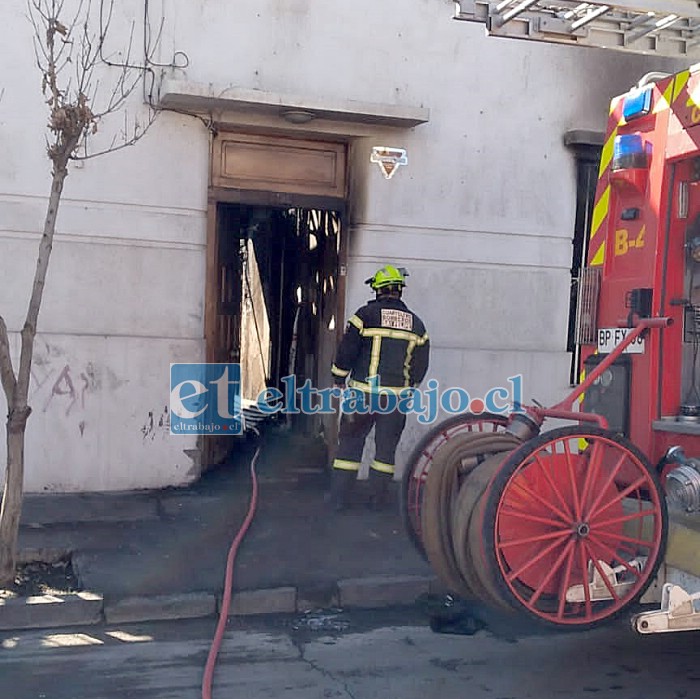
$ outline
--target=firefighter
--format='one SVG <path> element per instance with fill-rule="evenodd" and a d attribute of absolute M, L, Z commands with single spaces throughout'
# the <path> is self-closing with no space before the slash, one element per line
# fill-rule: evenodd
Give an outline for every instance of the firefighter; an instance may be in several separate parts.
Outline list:
<path fill-rule="evenodd" d="M 330 499 L 335 510 L 345 509 L 347 498 L 359 471 L 364 445 L 371 428 L 375 426 L 375 457 L 370 467 L 371 503 L 377 509 L 388 504 L 389 485 L 395 470 L 395 452 L 406 422 L 406 412 L 398 409 L 398 400 L 408 389 L 418 387 L 427 372 L 429 360 L 429 339 L 423 321 L 401 300 L 407 274 L 406 269 L 385 265 L 366 281 L 377 296 L 358 310 L 349 320 L 331 368 L 335 387 L 356 389 L 356 396 L 368 412 L 343 412 L 340 423 L 337 453 L 333 463 Z"/>

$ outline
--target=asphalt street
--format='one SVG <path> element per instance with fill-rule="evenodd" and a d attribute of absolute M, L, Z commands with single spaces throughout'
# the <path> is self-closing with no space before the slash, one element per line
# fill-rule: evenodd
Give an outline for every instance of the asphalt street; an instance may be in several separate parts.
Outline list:
<path fill-rule="evenodd" d="M 700 696 L 700 644 L 696 633 L 649 637 L 635 636 L 624 624 L 580 634 L 505 633 L 484 629 L 471 636 L 432 633 L 422 617 L 413 611 L 390 611 L 323 614 L 231 622 L 220 654 L 212 696 L 229 699 L 327 699 L 340 696 L 352 699 L 423 699 L 434 696 L 443 699 L 527 699 L 612 697 L 619 699 L 691 699 Z M 193 699 L 201 697 L 201 679 L 216 621 L 206 620 L 87 627 L 0 635 L 0 696 L 4 699 Z"/>

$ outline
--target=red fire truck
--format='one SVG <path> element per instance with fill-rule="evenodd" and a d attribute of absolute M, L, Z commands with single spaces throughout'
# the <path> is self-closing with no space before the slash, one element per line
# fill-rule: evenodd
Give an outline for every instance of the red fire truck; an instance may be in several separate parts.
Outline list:
<path fill-rule="evenodd" d="M 455 416 L 425 435 L 410 457 L 403 479 L 402 507 L 408 534 L 451 593 L 512 611 L 520 611 L 556 627 L 589 628 L 626 613 L 639 634 L 700 629 L 700 66 L 671 75 L 651 74 L 612 102 L 602 154 L 589 238 L 587 264 L 580 275 L 576 334 L 581 353 L 581 383 L 556 406 L 517 406 L 508 417 L 484 414 Z M 700 38 L 700 3 L 683 0 L 619 0 L 615 3 L 518 0 L 483 2 L 458 2 L 458 18 L 486 23 L 489 33 L 678 56 L 689 55 Z M 549 428 L 548 419 L 565 425 Z"/>

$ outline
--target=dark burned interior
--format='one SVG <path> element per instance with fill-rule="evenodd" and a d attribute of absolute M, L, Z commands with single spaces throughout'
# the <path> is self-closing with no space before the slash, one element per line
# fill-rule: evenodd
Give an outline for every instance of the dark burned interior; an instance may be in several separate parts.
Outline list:
<path fill-rule="evenodd" d="M 283 208 L 220 203 L 217 207 L 217 308 L 214 344 L 209 351 L 209 361 L 241 363 L 241 391 L 244 401 L 254 401 L 264 388 L 275 387 L 285 392 L 284 377 L 294 375 L 299 386 L 307 380 L 315 387 L 322 388 L 331 385 L 330 367 L 339 331 L 343 325 L 341 297 L 339 291 L 341 216 L 337 211 L 306 208 Z M 297 433 L 328 442 L 334 439 L 332 421 L 326 416 L 300 415 L 275 417 Z"/>

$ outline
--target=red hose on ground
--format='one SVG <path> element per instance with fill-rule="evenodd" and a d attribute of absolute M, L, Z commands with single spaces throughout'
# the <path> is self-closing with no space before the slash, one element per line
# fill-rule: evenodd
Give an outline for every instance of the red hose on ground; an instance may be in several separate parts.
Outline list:
<path fill-rule="evenodd" d="M 222 606 L 217 627 L 205 668 L 202 685 L 202 699 L 212 699 L 212 681 L 217 657 L 223 638 L 228 618 L 232 590 L 233 568 L 237 551 L 251 523 L 255 513 L 257 502 L 258 487 L 255 467 L 262 446 L 258 446 L 250 464 L 250 469 L 252 481 L 252 494 L 247 514 L 230 548 L 227 560 Z"/>

